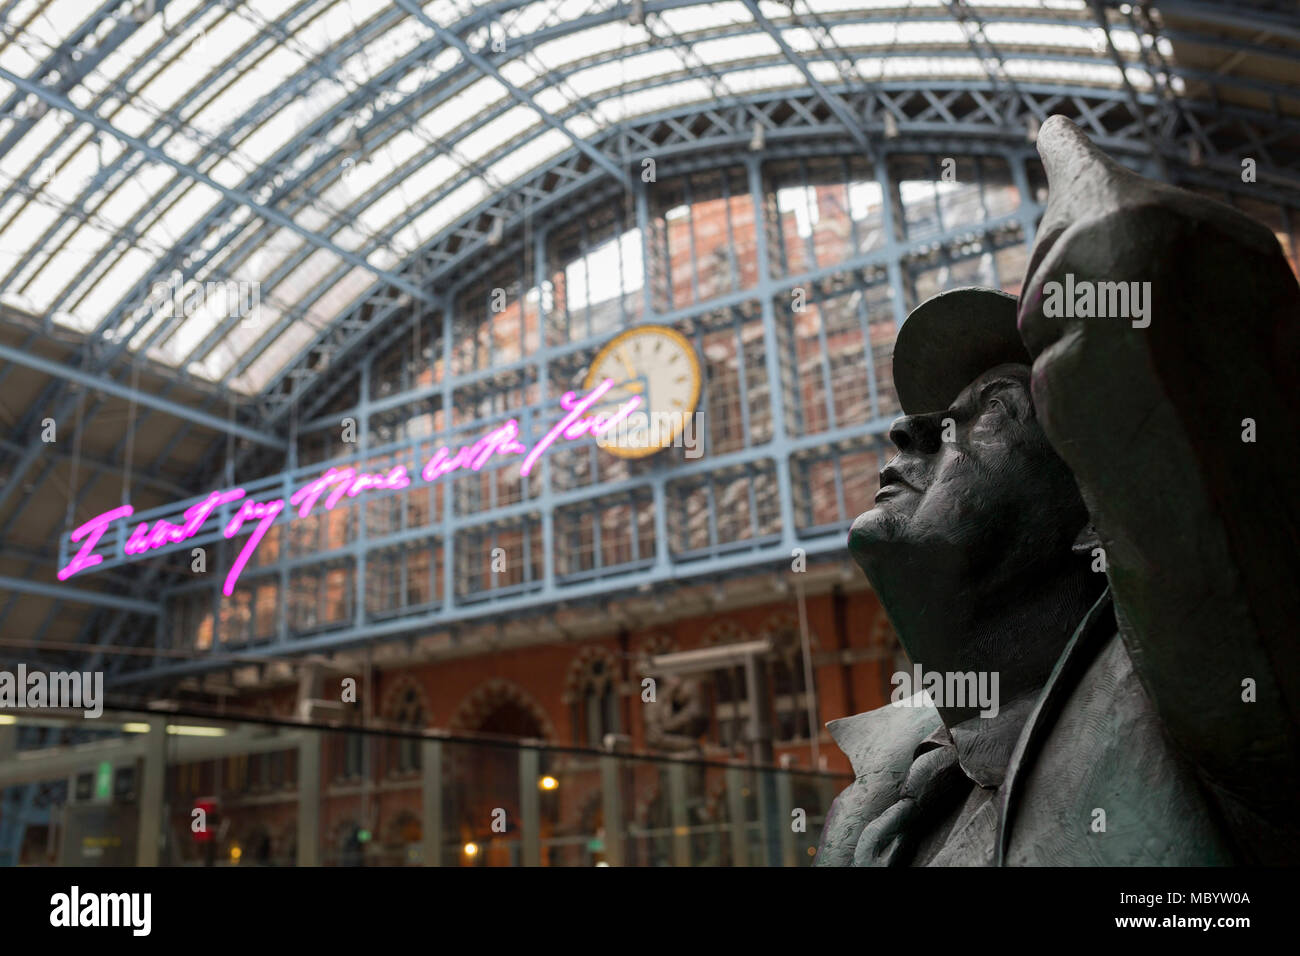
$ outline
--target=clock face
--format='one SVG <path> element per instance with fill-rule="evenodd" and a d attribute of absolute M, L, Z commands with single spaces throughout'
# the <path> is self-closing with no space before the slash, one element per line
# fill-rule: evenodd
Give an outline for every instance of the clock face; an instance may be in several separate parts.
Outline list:
<path fill-rule="evenodd" d="M 646 457 L 673 443 L 681 433 L 687 416 L 694 414 L 701 390 L 701 374 L 698 358 L 689 341 L 676 330 L 664 326 L 646 325 L 621 333 L 606 345 L 592 362 L 585 385 L 588 391 L 608 378 L 616 383 L 605 396 L 599 409 L 601 414 L 612 415 L 613 411 L 634 396 L 641 396 L 641 402 L 623 424 L 596 438 L 600 447 L 620 457 L 631 458 Z"/>

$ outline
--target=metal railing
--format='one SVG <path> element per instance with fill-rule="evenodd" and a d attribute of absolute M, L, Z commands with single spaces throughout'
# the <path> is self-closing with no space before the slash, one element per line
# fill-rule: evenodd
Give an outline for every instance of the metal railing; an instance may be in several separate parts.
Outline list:
<path fill-rule="evenodd" d="M 95 721 L 69 714 L 27 711 L 0 715 L 0 815 L 33 810 L 19 788 L 39 788 L 46 803 L 28 820 L 7 819 L 8 861 L 31 865 L 642 865 L 798 866 L 811 864 L 827 809 L 848 775 L 713 760 L 555 746 L 540 741 L 469 736 L 178 713 L 107 711 Z"/>

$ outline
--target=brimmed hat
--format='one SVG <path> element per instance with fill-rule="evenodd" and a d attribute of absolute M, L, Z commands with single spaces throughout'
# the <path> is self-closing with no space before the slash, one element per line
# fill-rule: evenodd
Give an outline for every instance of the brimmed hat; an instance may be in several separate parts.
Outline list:
<path fill-rule="evenodd" d="M 1019 334 L 1017 323 L 1017 298 L 999 290 L 971 287 L 946 291 L 927 300 L 910 313 L 898 334 L 893 353 L 893 376 L 897 394 L 905 414 L 922 414 L 945 410 L 956 396 L 980 374 L 998 365 L 1009 363 L 1031 364 L 1031 358 Z"/>

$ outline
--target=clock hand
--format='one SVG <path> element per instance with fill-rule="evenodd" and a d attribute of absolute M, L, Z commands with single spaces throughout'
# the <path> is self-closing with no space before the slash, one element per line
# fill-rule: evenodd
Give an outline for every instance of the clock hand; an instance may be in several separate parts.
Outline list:
<path fill-rule="evenodd" d="M 629 377 L 634 379 L 637 378 L 637 373 L 621 348 L 619 350 L 616 354 L 626 370 Z"/>

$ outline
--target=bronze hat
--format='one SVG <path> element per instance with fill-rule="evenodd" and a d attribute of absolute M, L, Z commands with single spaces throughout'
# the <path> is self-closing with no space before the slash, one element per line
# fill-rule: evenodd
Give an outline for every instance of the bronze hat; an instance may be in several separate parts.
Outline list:
<path fill-rule="evenodd" d="M 1017 297 L 997 290 L 969 287 L 942 292 L 912 310 L 898 333 L 893 355 L 894 385 L 905 414 L 922 414 L 945 410 L 957 395 L 980 374 L 1003 363 L 1031 364 L 1031 359 L 1017 328 Z"/>

